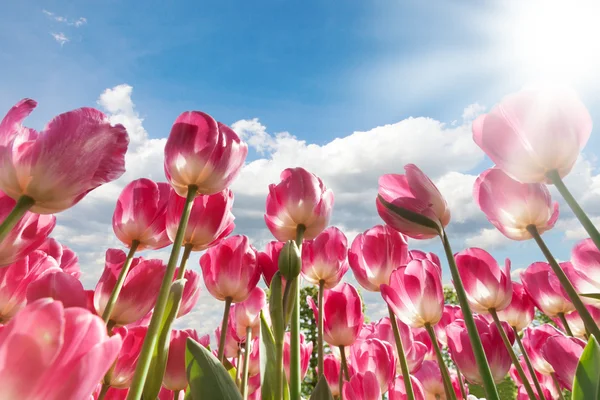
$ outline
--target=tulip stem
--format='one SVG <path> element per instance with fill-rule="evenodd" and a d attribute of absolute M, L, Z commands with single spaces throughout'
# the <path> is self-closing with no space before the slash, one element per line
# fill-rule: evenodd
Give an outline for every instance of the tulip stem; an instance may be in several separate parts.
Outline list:
<path fill-rule="evenodd" d="M 107 393 L 111 386 L 105 383 L 102 383 L 101 391 L 100 392 L 98 396 L 97 400 L 104 400 L 105 397 Z"/>
<path fill-rule="evenodd" d="M 178 259 L 189 217 L 197 190 L 196 185 L 189 185 L 188 191 L 184 207 L 163 280 L 159 292 L 157 300 L 143 345 L 130 388 L 128 393 L 127 400 L 139 400 L 141 396 L 151 363 L 153 353 L 156 346 L 163 316 L 166 308 L 171 286 L 172 280 L 177 264 Z"/>
<path fill-rule="evenodd" d="M 127 255 L 124 263 L 119 275 L 116 283 L 113 289 L 103 312 L 102 318 L 107 326 L 109 323 L 111 314 L 113 310 L 125 280 L 130 268 L 134 255 L 139 245 L 140 244 L 138 240 L 132 240 L 131 246 Z"/>
<path fill-rule="evenodd" d="M 34 199 L 26 195 L 22 195 L 17 201 L 15 205 L 11 211 L 5 219 L 0 225 L 0 244 L 12 229 L 21 219 L 25 214 L 35 203 Z"/>
<path fill-rule="evenodd" d="M 290 339 L 290 400 L 301 400 L 301 369 L 300 365 L 301 361 L 300 352 L 300 285 L 296 283 L 294 293 L 290 292 L 291 298 L 287 300 L 293 302 L 293 308 L 291 316 Z M 299 224 L 296 230 L 296 242 L 301 254 L 303 237 L 306 229 L 305 225 Z M 300 279 L 299 274 L 294 280 Z M 301 266 L 301 256 L 299 262 Z"/>
<path fill-rule="evenodd" d="M 425 324 L 425 328 L 431 340 L 437 359 L 444 384 L 445 394 L 447 400 L 456 400 L 456 396 L 454 391 L 452 385 L 447 367 L 444 362 L 442 354 L 439 346 L 438 341 L 433 328 L 430 324 Z"/>
<path fill-rule="evenodd" d="M 560 320 L 561 321 L 565 331 L 566 331 L 567 335 L 572 337 L 574 336 L 567 321 L 564 313 L 558 313 L 558 316 Z"/>
<path fill-rule="evenodd" d="M 443 228 L 440 235 L 449 265 L 449 267 L 459 303 L 461 308 L 475 358 L 480 374 L 486 394 L 486 400 L 500 400 L 494 380 L 493 376 L 486 358 L 483 346 L 480 339 L 473 317 L 472 313 L 469 307 L 463 284 L 459 273 L 456 264 L 448 237 Z"/>
<path fill-rule="evenodd" d="M 467 394 L 465 388 L 465 384 L 466 384 L 463 380 L 462 375 L 458 367 L 458 366 L 455 365 L 455 367 L 457 375 L 457 379 L 460 387 L 461 395 L 463 400 L 467 400 Z"/>
<path fill-rule="evenodd" d="M 528 225 L 527 229 L 534 239 L 540 248 L 542 252 L 548 261 L 553 271 L 558 278 L 562 286 L 565 290 L 571 301 L 575 307 L 585 325 L 586 330 L 592 334 L 598 339 L 600 338 L 600 330 L 586 308 L 584 304 L 575 289 L 541 237 L 535 225 Z"/>
<path fill-rule="evenodd" d="M 247 327 L 246 334 L 246 339 L 244 355 L 244 359 L 242 379 L 242 388 L 243 400 L 248 400 L 248 373 L 249 361 L 251 349 L 252 327 Z M 239 368 L 239 363 L 238 366 Z"/>
<path fill-rule="evenodd" d="M 340 353 L 341 359 L 341 367 L 344 375 L 344 379 L 347 381 L 351 380 L 350 379 L 349 372 L 345 351 L 345 346 L 339 346 Z"/>
<path fill-rule="evenodd" d="M 584 228 L 598 249 L 600 250 L 600 233 L 567 188 L 559 175 L 558 171 L 554 170 L 547 173 L 546 175 L 556 187 Z"/>
<path fill-rule="evenodd" d="M 237 357 L 236 366 L 237 366 L 236 371 L 236 386 L 241 390 L 240 369 L 240 362 L 242 361 L 241 352 L 241 348 L 238 347 Z"/>
<path fill-rule="evenodd" d="M 181 394 L 181 390 L 177 390 L 175 391 L 174 392 L 174 400 L 179 400 L 180 394 Z"/>
<path fill-rule="evenodd" d="M 176 280 L 182 279 L 184 278 L 187 262 L 192 251 L 193 247 L 193 245 L 188 243 L 184 246 L 184 250 L 180 264 Z"/>
<path fill-rule="evenodd" d="M 224 353 L 228 324 L 229 315 L 232 301 L 232 297 L 227 297 L 225 300 L 225 304 L 222 323 L 221 328 L 219 343 L 218 350 L 218 359 L 222 364 L 224 360 Z"/>
<path fill-rule="evenodd" d="M 516 339 L 529 373 L 538 393 L 539 400 L 546 400 L 544 393 L 538 378 L 534 369 L 531 363 L 531 361 L 524 347 L 518 332 L 516 328 L 513 325 L 513 330 L 515 334 Z"/>
<path fill-rule="evenodd" d="M 323 331 L 324 327 L 323 308 L 323 300 L 325 287 L 325 283 L 324 279 L 319 281 L 318 304 L 318 380 L 324 375 L 324 366 Z"/>
<path fill-rule="evenodd" d="M 558 381 L 556 377 L 555 373 L 551 373 L 551 377 L 555 386 L 557 393 L 558 391 L 559 396 L 559 400 L 565 400 L 563 394 L 561 386 Z"/>
<path fill-rule="evenodd" d="M 343 400 L 343 395 L 344 379 L 341 363 L 340 365 L 339 377 L 338 381 L 339 399 L 342 400 Z"/>
<path fill-rule="evenodd" d="M 505 331 L 503 326 L 499 318 L 495 309 L 493 308 L 488 310 L 491 315 L 498 330 L 511 359 L 514 366 L 526 390 L 528 395 L 531 399 L 535 399 L 536 397 L 527 377 L 524 372 Z"/>
<path fill-rule="evenodd" d="M 399 331 L 398 326 L 394 312 L 388 304 L 389 316 L 393 331 L 399 360 L 401 368 L 403 380 L 407 396 L 407 400 L 414 400 L 414 392 L 410 378 L 410 374 L 405 354 L 401 337 Z"/>

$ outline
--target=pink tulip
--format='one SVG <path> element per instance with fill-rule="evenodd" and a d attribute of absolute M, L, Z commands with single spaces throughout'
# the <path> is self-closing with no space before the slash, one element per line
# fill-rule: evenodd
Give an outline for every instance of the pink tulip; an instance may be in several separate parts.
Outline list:
<path fill-rule="evenodd" d="M 137 250 L 158 249 L 168 246 L 171 242 L 166 231 L 166 211 L 171 189 L 169 183 L 156 183 L 150 179 L 142 178 L 130 182 L 123 190 L 118 198 L 112 221 L 114 233 L 120 241 L 128 247 L 134 242 L 138 243 Z"/>
<path fill-rule="evenodd" d="M 482 249 L 476 248 L 470 248 L 456 254 L 455 258 L 459 274 L 462 280 L 470 307 L 474 311 L 480 313 L 488 313 L 491 308 L 497 311 L 502 310 L 508 306 L 512 298 L 512 284 L 510 272 L 510 260 L 506 259 L 504 268 L 501 268 L 496 261 L 489 253 Z"/>
<path fill-rule="evenodd" d="M 351 285 L 347 283 L 342 283 L 331 289 L 325 291 L 323 301 L 323 322 L 324 326 L 323 333 L 323 339 L 331 346 L 350 346 L 355 342 L 361 330 L 363 324 L 364 318 L 362 311 L 362 302 L 358 291 Z M 313 299 L 309 296 L 306 300 L 313 309 L 315 316 L 315 320 L 318 320 L 318 309 Z"/>
<path fill-rule="evenodd" d="M 558 314 L 571 312 L 575 309 L 573 305 L 557 277 L 552 270 L 549 264 L 544 262 L 537 262 L 530 265 L 525 271 L 521 273 L 521 280 L 524 286 L 525 290 L 530 296 L 537 308 L 550 317 L 556 317 Z"/>
<path fill-rule="evenodd" d="M 186 269 L 184 273 L 184 278 L 186 281 L 183 292 L 180 307 L 177 316 L 179 318 L 191 312 L 196 305 L 199 299 L 201 292 L 200 293 L 201 278 L 199 274 L 195 271 L 190 269 Z M 174 280 L 175 280 L 179 272 L 178 268 L 175 273 Z"/>
<path fill-rule="evenodd" d="M 415 374 L 415 378 L 422 384 L 426 399 L 447 399 L 445 393 L 444 384 L 441 372 L 438 363 L 432 360 L 425 360 L 422 366 Z M 453 388 L 458 399 L 461 397 L 460 387 Z"/>
<path fill-rule="evenodd" d="M 85 399 L 89 398 L 100 381 L 115 360 L 121 346 L 121 336 L 109 337 L 102 319 L 81 308 L 64 309 L 61 302 L 48 299 L 41 299 L 30 304 L 24 309 L 0 331 L 0 380 L 2 384 L 2 398 L 27 400 L 42 399 L 46 400 Z"/>
<path fill-rule="evenodd" d="M 118 327 L 135 322 L 143 317 L 154 307 L 166 268 L 161 260 L 153 259 L 147 260 L 140 257 L 132 259 L 131 267 L 112 312 L 110 318 Z M 94 305 L 98 314 L 102 315 L 127 256 L 122 250 L 110 249 L 106 253 L 106 264 L 102 275 L 96 287 L 94 295 Z"/>
<path fill-rule="evenodd" d="M 188 224 L 184 234 L 183 245 L 191 245 L 193 251 L 203 251 L 218 243 L 232 232 L 235 226 L 234 221 L 234 217 L 231 211 L 234 199 L 233 193 L 230 189 L 226 189 L 217 193 L 210 195 L 198 195 L 194 200 L 191 211 Z M 167 209 L 166 227 L 169 238 L 174 242 L 180 220 L 185 203 L 185 199 L 174 192 L 171 192 Z"/>
<path fill-rule="evenodd" d="M 591 133 L 592 121 L 588 111 L 571 89 L 556 87 L 541 89 L 527 89 L 507 96 L 487 114 L 481 115 L 473 124 L 473 137 L 475 142 L 489 157 L 496 164 L 513 178 L 525 183 L 544 183 L 549 181 L 545 174 L 555 169 L 561 177 L 566 176 L 571 170 L 581 150 L 585 145 Z"/>
<path fill-rule="evenodd" d="M 440 267 L 440 271 L 441 269 L 441 263 L 439 257 L 435 254 L 431 252 L 426 252 L 419 250 L 412 250 L 408 251 L 408 256 L 409 260 L 428 260 Z"/>
<path fill-rule="evenodd" d="M 406 390 L 404 384 L 403 377 L 398 375 L 395 379 L 392 385 L 390 385 L 388 392 L 388 400 L 406 400 L 407 398 Z M 411 375 L 410 378 L 413 390 L 414 396 L 414 400 L 427 400 L 425 396 L 425 392 L 422 385 L 418 379 Z"/>
<path fill-rule="evenodd" d="M 379 196 L 389 203 L 431 220 L 442 230 L 450 221 L 450 212 L 444 199 L 435 185 L 418 167 L 409 163 L 405 168 L 405 175 L 390 174 L 381 176 L 379 180 Z M 438 236 L 438 230 L 431 227 L 425 226 L 394 213 L 385 206 L 378 197 L 376 204 L 379 215 L 389 226 L 410 237 L 417 239 L 425 239 Z"/>
<path fill-rule="evenodd" d="M 497 313 L 500 320 L 505 321 L 511 326 L 517 329 L 518 333 L 525 328 L 533 321 L 535 312 L 534 309 L 534 303 L 522 284 L 513 281 L 512 286 L 512 296 L 510 304 L 505 308 Z"/>
<path fill-rule="evenodd" d="M 552 378 L 548 375 L 543 375 L 534 370 L 536 378 L 540 384 L 545 398 L 549 400 L 559 398 L 558 392 Z M 521 378 L 514 365 L 512 365 L 509 372 L 511 378 L 519 389 L 517 400 L 528 400 L 529 398 Z M 524 372 L 528 382 L 533 382 L 527 366 L 522 356 L 519 357 L 519 362 Z M 536 389 L 536 399 L 540 400 Z"/>
<path fill-rule="evenodd" d="M 222 191 L 232 183 L 239 173 L 247 155 L 247 146 L 232 129 L 221 123 L 214 120 L 210 115 L 197 111 L 189 111 L 181 114 L 176 120 L 173 125 L 165 147 L 165 155 L 164 168 L 167 179 L 180 196 L 185 197 L 190 185 L 195 185 L 197 189 L 197 194 L 208 195 L 214 194 Z"/>
<path fill-rule="evenodd" d="M 261 337 L 257 336 L 252 339 L 250 355 L 249 361 L 248 372 L 248 376 L 251 377 L 258 375 L 260 372 L 260 338 Z"/>
<path fill-rule="evenodd" d="M 238 356 L 238 350 L 242 349 L 242 340 L 238 337 L 236 333 L 234 324 L 232 324 L 230 318 L 227 328 L 225 340 L 224 350 L 224 354 L 225 358 L 233 358 Z M 218 326 L 215 330 L 215 337 L 218 344 L 220 338 L 221 330 L 221 326 Z M 217 350 L 214 351 L 215 356 L 217 356 Z M 235 306 L 231 306 L 232 308 Z"/>
<path fill-rule="evenodd" d="M 461 308 L 458 306 L 446 304 L 445 303 L 443 312 L 442 317 L 439 322 L 435 325 L 434 329 L 438 340 L 442 346 L 447 346 L 446 327 L 451 323 L 458 319 L 464 319 Z"/>
<path fill-rule="evenodd" d="M 563 388 L 571 391 L 574 377 L 580 357 L 587 343 L 578 338 L 566 337 L 561 335 L 548 338 L 541 350 L 543 356 L 547 362 L 551 365 L 554 370 L 556 378 Z"/>
<path fill-rule="evenodd" d="M 73 251 L 66 246 L 61 244 L 55 238 L 48 238 L 36 249 L 44 252 L 56 260 L 60 268 L 67 273 L 78 279 L 80 278 L 81 274 L 80 267 L 78 263 L 78 258 L 74 251 Z"/>
<path fill-rule="evenodd" d="M 11 264 L 23 258 L 36 249 L 43 243 L 54 228 L 56 223 L 56 218 L 52 215 L 40 215 L 30 212 L 26 212 L 23 216 L 10 231 L 4 239 L 0 241 L 0 267 Z M 0 191 L 0 221 L 4 221 L 9 214 L 13 209 L 17 202 Z M 0 130 L 2 129 L 2 125 L 0 125 Z M 2 151 L 0 146 L 0 153 Z"/>
<path fill-rule="evenodd" d="M 109 388 L 105 397 L 104 396 L 104 400 L 126 400 L 126 399 L 129 389 L 123 389 Z M 98 397 L 93 397 L 96 398 Z"/>
<path fill-rule="evenodd" d="M 217 245 L 208 249 L 200 259 L 200 264 L 203 274 L 205 285 L 212 296 L 221 301 L 231 298 L 233 303 L 238 303 L 247 299 L 252 291 L 257 285 L 261 275 L 261 271 L 257 263 L 256 250 L 250 245 L 247 236 L 237 235 L 225 239 Z"/>
<path fill-rule="evenodd" d="M 565 318 L 569 327 L 569 328 L 575 337 L 583 338 L 587 333 L 585 326 L 582 319 L 577 311 L 574 311 L 567 314 L 565 314 Z M 600 309 L 594 306 L 586 306 L 587 311 L 589 312 L 596 324 L 600 324 Z M 552 321 L 564 331 L 566 332 L 566 329 L 563 325 L 562 321 L 558 318 L 554 318 Z"/>
<path fill-rule="evenodd" d="M 22 126 L 22 122 L 33 110 L 37 104 L 34 100 L 24 99 L 15 105 L 7 114 L 0 124 L 0 190 L 15 200 L 27 195 L 35 201 L 31 211 L 39 214 L 50 214 L 59 212 L 71 207 L 81 200 L 87 193 L 99 186 L 119 178 L 125 171 L 125 154 L 129 141 L 125 128 L 121 125 L 111 126 L 106 116 L 99 111 L 91 108 L 82 108 L 56 116 L 41 133 Z"/>
<path fill-rule="evenodd" d="M 339 283 L 349 267 L 347 260 L 347 240 L 342 231 L 335 227 L 329 227 L 319 234 L 315 239 L 304 241 L 302 248 L 302 275 L 310 284 L 319 285 L 320 280 L 324 281 L 325 289 L 331 289 Z"/>
<path fill-rule="evenodd" d="M 384 299 L 401 321 L 414 328 L 422 327 L 428 324 L 435 325 L 442 318 L 444 299 L 440 271 L 430 260 L 411 260 L 406 267 L 399 268 L 392 273 L 389 285 L 381 284 L 381 292 Z"/>
<path fill-rule="evenodd" d="M 558 203 L 552 201 L 548 188 L 544 185 L 539 183 L 521 183 L 511 178 L 501 169 L 494 167 L 483 172 L 477 179 L 474 186 L 473 196 L 480 209 L 485 213 L 489 221 L 503 234 L 510 239 L 518 241 L 532 239 L 531 235 L 526 228 L 531 225 L 535 226 L 540 234 L 553 228 L 559 216 L 559 210 Z"/>
<path fill-rule="evenodd" d="M 550 337 L 557 336 L 564 336 L 560 331 L 548 324 L 545 324 L 538 327 L 528 328 L 524 330 L 522 342 L 527 353 L 535 370 L 544 375 L 551 375 L 554 371 L 552 365 L 547 362 L 542 353 L 542 348 Z"/>
<path fill-rule="evenodd" d="M 39 278 L 28 285 L 26 291 L 26 298 L 28 303 L 43 298 L 49 297 L 62 302 L 65 308 L 76 307 L 87 308 L 87 295 L 81 282 L 71 275 L 66 273 L 61 270 L 54 269 L 44 274 Z"/>
<path fill-rule="evenodd" d="M 470 383 L 481 384 L 482 382 L 476 362 L 467 330 L 463 320 L 457 320 L 446 327 L 447 335 L 448 345 L 452 359 L 465 377 Z M 492 375 L 496 383 L 501 382 L 508 372 L 511 364 L 511 360 L 497 328 L 494 323 L 488 323 L 480 317 L 475 316 L 474 320 L 479 334 Z M 514 333 L 506 323 L 503 323 L 504 328 L 511 343 L 514 343 L 515 337 Z"/>
<path fill-rule="evenodd" d="M 391 344 L 377 339 L 367 339 L 363 341 L 358 341 L 353 344 L 350 349 L 350 362 L 354 367 L 356 371 L 371 371 L 375 373 L 380 386 L 381 393 L 385 393 L 388 389 L 389 385 L 393 382 L 396 370 L 396 358 Z"/>
<path fill-rule="evenodd" d="M 343 389 L 343 399 L 369 400 L 380 400 L 382 395 L 376 375 L 371 371 L 364 371 L 364 373 L 358 373 L 352 376 L 349 382 L 345 382 Z"/>
<path fill-rule="evenodd" d="M 363 233 L 356 236 L 348 253 L 348 260 L 356 279 L 361 286 L 367 290 L 372 291 L 380 291 L 380 284 L 389 284 L 391 273 L 399 267 L 407 264 L 409 260 L 408 253 L 408 244 L 405 236 L 386 225 L 377 225 Z"/>
<path fill-rule="evenodd" d="M 248 379 L 248 399 L 251 400 L 260 400 L 261 398 L 261 392 L 260 388 L 261 380 L 260 375 L 256 375 L 251 377 Z"/>
<path fill-rule="evenodd" d="M 163 377 L 163 386 L 168 389 L 174 391 L 181 390 L 185 390 L 188 385 L 186 373 L 185 352 L 186 354 L 186 342 L 189 337 L 194 340 L 204 347 L 208 347 L 210 343 L 209 335 L 205 335 L 200 338 L 194 329 L 187 329 L 185 330 L 172 330 L 170 340 L 169 351 L 165 373 Z"/>
<path fill-rule="evenodd" d="M 425 348 L 425 353 L 424 360 L 436 360 L 436 356 L 431 339 L 425 328 L 410 328 L 413 335 L 415 342 L 419 342 L 424 344 Z"/>
<path fill-rule="evenodd" d="M 285 243 L 276 241 L 272 241 L 267 244 L 265 248 L 265 252 L 258 252 L 257 258 L 259 266 L 262 271 L 264 280 L 266 284 L 269 288 L 273 277 L 278 270 L 278 265 L 279 255 Z"/>
<path fill-rule="evenodd" d="M 581 241 L 572 249 L 572 267 L 578 272 L 581 277 L 589 287 L 590 292 L 586 293 L 598 293 L 600 290 L 600 252 L 592 240 L 588 238 Z"/>
<path fill-rule="evenodd" d="M 249 297 L 245 300 L 235 305 L 230 315 L 232 316 L 235 321 L 236 334 L 241 339 L 246 337 L 248 328 L 252 328 L 252 337 L 258 337 L 260 329 L 260 312 L 266 307 L 266 295 L 263 289 L 256 287 L 251 290 Z"/>
<path fill-rule="evenodd" d="M 300 332 L 300 366 L 301 378 L 303 379 L 308 371 L 308 367 L 313 348 L 313 343 L 311 342 L 306 343 L 304 335 Z M 291 381 L 290 380 L 290 360 L 290 332 L 286 332 L 284 337 L 283 356 L 284 371 L 286 375 L 287 382 Z"/>
<path fill-rule="evenodd" d="M 122 327 L 117 329 L 116 333 L 122 337 L 123 341 L 122 346 L 114 366 L 108 375 L 108 382 L 111 387 L 122 389 L 129 388 L 131 384 L 144 339 L 148 330 L 147 327 L 139 327 L 129 328 Z"/>
<path fill-rule="evenodd" d="M 304 240 L 310 240 L 315 238 L 327 227 L 332 211 L 334 200 L 333 192 L 325 187 L 320 178 L 302 168 L 288 168 L 280 174 L 281 181 L 278 185 L 270 184 L 266 204 L 265 223 L 276 239 L 283 242 L 296 239 L 296 231 L 299 224 L 305 227 Z"/>
<path fill-rule="evenodd" d="M 324 363 L 324 375 L 327 382 L 330 390 L 333 396 L 336 397 L 340 395 L 339 388 L 339 376 L 341 369 L 341 364 L 340 360 L 331 354 L 327 354 L 324 357 L 323 365 Z"/>

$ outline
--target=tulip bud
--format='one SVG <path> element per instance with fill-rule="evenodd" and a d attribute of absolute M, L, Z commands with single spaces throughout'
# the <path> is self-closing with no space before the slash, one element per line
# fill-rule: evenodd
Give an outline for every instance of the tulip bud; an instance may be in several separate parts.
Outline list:
<path fill-rule="evenodd" d="M 295 241 L 289 240 L 284 246 L 280 253 L 278 263 L 278 267 L 281 274 L 288 282 L 295 278 L 300 274 L 301 268 L 301 253 L 299 248 Z"/>

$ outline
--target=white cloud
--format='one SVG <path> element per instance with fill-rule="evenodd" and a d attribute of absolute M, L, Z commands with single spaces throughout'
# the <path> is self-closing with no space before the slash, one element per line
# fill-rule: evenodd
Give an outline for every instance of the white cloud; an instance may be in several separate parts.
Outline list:
<path fill-rule="evenodd" d="M 143 120 L 136 111 L 131 97 L 133 88 L 130 85 L 122 84 L 105 90 L 99 97 L 98 104 L 110 114 L 110 122 L 113 124 L 121 124 L 125 126 L 129 135 L 131 145 L 135 146 L 142 145 L 146 143 L 148 139 L 148 135 L 143 126 Z"/>
<path fill-rule="evenodd" d="M 53 12 L 44 9 L 44 10 L 41 11 L 49 18 L 57 22 L 65 24 L 69 26 L 73 26 L 77 28 L 87 23 L 87 19 L 85 17 L 81 17 L 75 20 L 70 20 L 66 17 L 58 15 Z"/>
<path fill-rule="evenodd" d="M 66 43 L 70 41 L 70 40 L 65 34 L 61 32 L 57 33 L 52 32 L 50 33 L 56 42 L 57 42 L 62 46 Z"/>
<path fill-rule="evenodd" d="M 474 236 L 468 237 L 465 241 L 466 247 L 477 247 L 487 249 L 495 249 L 503 247 L 508 245 L 512 243 L 510 239 L 506 238 L 501 232 L 494 228 L 484 228 L 479 231 L 479 233 Z"/>

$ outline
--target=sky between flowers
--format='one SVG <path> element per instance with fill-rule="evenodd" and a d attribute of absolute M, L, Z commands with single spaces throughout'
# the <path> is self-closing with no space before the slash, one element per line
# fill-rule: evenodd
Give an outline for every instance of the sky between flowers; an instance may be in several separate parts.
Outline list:
<path fill-rule="evenodd" d="M 356 234 L 382 222 L 374 209 L 378 175 L 403 171 L 403 164 L 415 163 L 434 180 L 452 208 L 452 220 L 449 231 L 455 252 L 473 246 L 486 248 L 500 261 L 509 256 L 516 270 L 542 258 L 534 244 L 508 241 L 492 227 L 471 199 L 472 186 L 477 174 L 492 164 L 472 141 L 470 122 L 508 93 L 526 85 L 536 73 L 519 64 L 513 47 L 502 32 L 516 30 L 499 22 L 514 20 L 514 5 L 498 8 L 469 6 L 454 1 L 431 1 L 428 7 L 409 1 L 400 6 L 387 2 L 285 2 L 275 1 L 196 5 L 195 2 L 151 2 L 141 9 L 133 2 L 108 1 L 96 4 L 24 1 L 11 3 L 0 16 L 0 114 L 24 96 L 39 100 L 39 106 L 25 124 L 40 129 L 55 114 L 82 106 L 94 106 L 106 112 L 114 123 L 126 125 L 131 139 L 125 176 L 94 191 L 74 208 L 60 215 L 53 236 L 78 251 L 86 288 L 93 288 L 101 272 L 107 247 L 122 248 L 112 233 L 111 218 L 117 196 L 128 181 L 141 177 L 163 180 L 163 147 L 171 125 L 180 112 L 192 109 L 202 110 L 234 128 L 251 146 L 246 166 L 234 184 L 236 233 L 248 235 L 259 250 L 272 238 L 262 221 L 268 184 L 277 182 L 282 169 L 299 165 L 319 175 L 336 196 L 332 223 L 344 230 L 350 242 Z M 596 131 L 567 182 L 586 209 L 600 225 L 600 176 L 597 171 L 600 137 Z M 571 246 L 585 235 L 566 206 L 561 208 L 561 217 L 555 229 L 546 235 L 559 260 L 568 259 Z M 220 318 L 221 306 L 205 290 L 197 308 L 180 323 L 211 333 Z M 598 78 L 572 80 L 595 120 L 600 125 Z M 365 295 L 370 317 L 383 316 L 383 304 L 378 295 Z M 436 241 L 410 241 L 411 247 L 442 253 Z M 144 256 L 168 258 L 169 248 Z M 189 264 L 198 271 L 199 254 Z"/>

